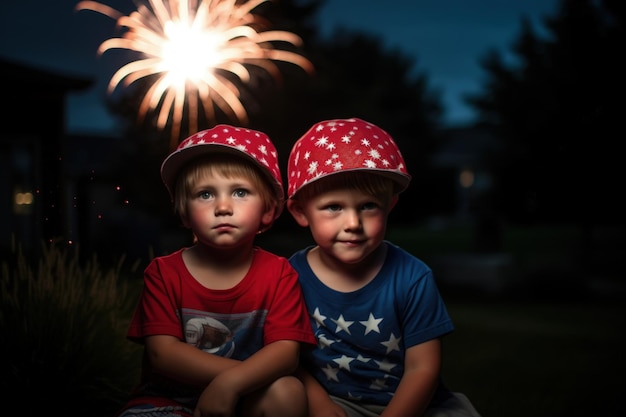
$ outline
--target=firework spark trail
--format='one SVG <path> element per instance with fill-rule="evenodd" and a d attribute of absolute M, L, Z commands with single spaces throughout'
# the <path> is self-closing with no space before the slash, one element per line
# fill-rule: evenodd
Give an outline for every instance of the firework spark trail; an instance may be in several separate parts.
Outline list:
<path fill-rule="evenodd" d="M 301 45 L 301 38 L 291 32 L 276 30 L 257 32 L 255 26 L 263 27 L 264 21 L 252 11 L 267 0 L 253 0 L 239 4 L 234 0 L 146 0 L 138 0 L 136 10 L 127 15 L 97 1 L 80 1 L 76 6 L 75 10 L 91 10 L 114 19 L 118 27 L 127 29 L 122 36 L 105 40 L 98 48 L 99 55 L 111 49 L 125 49 L 138 52 L 142 58 L 128 63 L 119 68 L 110 79 L 108 90 L 109 95 L 121 84 L 126 87 L 147 76 L 158 75 L 142 99 L 138 112 L 140 120 L 150 111 L 158 111 L 157 128 L 164 130 L 169 120 L 171 124 L 171 147 L 177 147 L 184 110 L 186 105 L 190 133 L 198 130 L 198 119 L 202 107 L 207 120 L 214 120 L 217 107 L 228 116 L 245 124 L 248 122 L 247 113 L 240 99 L 240 91 L 234 83 L 224 76 L 224 72 L 231 73 L 244 83 L 250 81 L 250 73 L 246 65 L 259 67 L 277 79 L 281 74 L 274 61 L 282 61 L 296 65 L 311 74 L 314 70 L 310 61 L 298 53 L 274 48 L 272 42 L 282 42 L 297 46 Z"/>

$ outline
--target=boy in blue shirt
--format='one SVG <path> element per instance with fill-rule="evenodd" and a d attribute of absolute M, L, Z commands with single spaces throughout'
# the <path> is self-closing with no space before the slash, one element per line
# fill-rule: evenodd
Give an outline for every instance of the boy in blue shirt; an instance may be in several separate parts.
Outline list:
<path fill-rule="evenodd" d="M 435 283 L 431 269 L 422 261 L 385 239 L 388 216 L 411 179 L 397 145 L 387 132 L 361 119 L 338 119 L 317 123 L 294 144 L 288 160 L 288 210 L 300 226 L 308 227 L 316 244 L 298 251 L 289 260 L 297 271 L 317 341 L 317 347 L 302 353 L 302 368 L 299 375 L 307 390 L 310 417 L 332 416 L 357 417 L 390 416 L 407 417 L 480 416 L 465 395 L 448 391 L 441 382 L 441 339 L 455 328 Z"/>

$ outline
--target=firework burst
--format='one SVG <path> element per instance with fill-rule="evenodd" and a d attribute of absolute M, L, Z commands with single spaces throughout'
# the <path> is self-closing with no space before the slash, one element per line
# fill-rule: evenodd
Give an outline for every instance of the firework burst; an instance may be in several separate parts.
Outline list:
<path fill-rule="evenodd" d="M 80 1 L 76 6 L 76 10 L 92 10 L 114 19 L 119 27 L 126 29 L 122 36 L 105 40 L 99 47 L 98 53 L 102 54 L 110 49 L 124 49 L 138 52 L 141 58 L 130 62 L 118 69 L 109 81 L 108 90 L 109 95 L 121 84 L 125 87 L 145 77 L 152 76 L 154 80 L 142 99 L 138 111 L 140 118 L 153 111 L 157 112 L 156 126 L 163 131 L 169 120 L 172 130 L 172 146 L 177 145 L 183 114 L 187 114 L 190 133 L 198 130 L 198 120 L 203 110 L 207 120 L 214 120 L 218 108 L 228 116 L 245 124 L 248 120 L 246 111 L 240 99 L 240 91 L 229 75 L 233 75 L 246 84 L 250 79 L 250 66 L 261 68 L 275 78 L 280 77 L 280 72 L 274 61 L 282 61 L 296 65 L 310 73 L 313 69 L 311 62 L 295 52 L 276 48 L 274 44 L 282 42 L 297 46 L 301 44 L 301 38 L 291 32 L 275 30 L 257 31 L 265 22 L 252 11 L 267 0 L 252 0 L 244 2 L 233 0 L 136 0 L 137 10 L 127 15 L 101 3 L 93 1 Z"/>

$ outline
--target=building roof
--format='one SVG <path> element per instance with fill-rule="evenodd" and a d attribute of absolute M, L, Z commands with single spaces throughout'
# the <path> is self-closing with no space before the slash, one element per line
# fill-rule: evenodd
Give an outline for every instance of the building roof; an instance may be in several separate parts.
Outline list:
<path fill-rule="evenodd" d="M 44 87 L 49 90 L 65 91 L 76 90 L 83 90 L 93 85 L 94 80 L 82 77 L 71 76 L 66 74 L 62 74 L 56 71 L 36 68 L 34 66 L 14 61 L 10 61 L 4 58 L 0 57 L 0 72 L 4 81 L 4 88 L 12 90 L 21 89 L 37 89 Z"/>

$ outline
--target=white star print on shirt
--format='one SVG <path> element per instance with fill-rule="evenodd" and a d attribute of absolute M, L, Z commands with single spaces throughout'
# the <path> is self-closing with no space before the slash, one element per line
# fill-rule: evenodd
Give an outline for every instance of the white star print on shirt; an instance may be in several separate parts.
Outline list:
<path fill-rule="evenodd" d="M 321 314 L 321 313 L 318 306 L 314 311 L 313 316 L 318 328 L 323 325 L 324 322 L 327 317 Z"/>
<path fill-rule="evenodd" d="M 372 382 L 372 383 L 369 388 L 372 389 L 377 390 L 381 390 L 386 387 L 385 380 L 381 379 L 374 379 Z"/>
<path fill-rule="evenodd" d="M 333 359 L 333 361 L 337 363 L 341 369 L 346 369 L 344 370 L 350 371 L 350 363 L 355 359 L 349 357 L 345 355 L 343 355 L 339 358 Z"/>
<path fill-rule="evenodd" d="M 395 350 L 400 351 L 399 344 L 400 339 L 401 341 L 401 336 L 400 338 L 396 338 L 394 334 L 392 332 L 389 339 L 387 342 L 381 342 L 382 345 L 386 346 L 387 350 L 386 352 L 388 355 L 391 351 Z"/>
<path fill-rule="evenodd" d="M 362 396 L 355 396 L 350 392 L 348 392 L 348 397 L 353 400 L 360 401 L 362 398 Z"/>
<path fill-rule="evenodd" d="M 332 344 L 335 343 L 335 340 L 330 339 L 326 338 L 323 334 L 318 337 L 319 346 L 322 348 L 327 347 L 328 347 Z"/>
<path fill-rule="evenodd" d="M 335 380 L 333 381 L 339 382 L 339 380 L 337 376 L 338 371 L 339 373 L 339 368 L 332 368 L 330 365 L 326 364 L 328 365 L 323 369 L 322 369 L 326 376 L 328 380 Z"/>
<path fill-rule="evenodd" d="M 397 366 L 397 364 L 389 362 L 387 359 L 383 359 L 383 361 L 375 361 L 379 367 L 379 369 L 388 373 L 390 373 L 391 369 Z"/>
<path fill-rule="evenodd" d="M 349 332 L 349 327 L 355 322 L 353 321 L 346 321 L 343 316 L 342 313 L 337 320 L 333 319 L 331 319 L 337 326 L 336 332 L 338 333 L 341 330 L 345 331 L 346 333 L 351 334 L 350 330 Z"/>
<path fill-rule="evenodd" d="M 365 330 L 364 335 L 366 335 L 371 331 L 375 331 L 376 333 L 380 333 L 380 331 L 378 325 L 382 322 L 383 318 L 377 319 L 375 318 L 371 312 L 370 311 L 369 317 L 367 321 L 360 321 L 361 324 L 365 326 Z"/>

